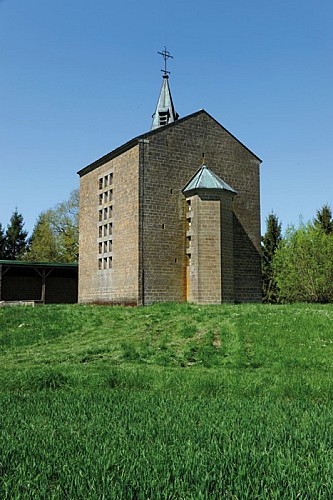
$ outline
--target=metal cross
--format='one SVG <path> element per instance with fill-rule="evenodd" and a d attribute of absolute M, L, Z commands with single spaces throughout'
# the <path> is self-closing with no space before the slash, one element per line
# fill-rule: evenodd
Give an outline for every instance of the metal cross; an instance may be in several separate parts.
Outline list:
<path fill-rule="evenodd" d="M 164 47 L 164 51 L 163 52 L 159 52 L 158 50 L 158 54 L 162 55 L 164 59 L 164 69 L 160 70 L 164 72 L 164 75 L 170 74 L 170 72 L 166 70 L 167 66 L 167 59 L 172 58 L 174 57 L 166 50 L 166 47 Z"/>

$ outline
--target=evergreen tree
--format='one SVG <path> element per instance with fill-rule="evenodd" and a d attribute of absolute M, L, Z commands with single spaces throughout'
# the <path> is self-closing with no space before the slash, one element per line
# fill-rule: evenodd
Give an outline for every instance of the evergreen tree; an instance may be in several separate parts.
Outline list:
<path fill-rule="evenodd" d="M 314 222 L 315 227 L 322 230 L 327 234 L 333 234 L 333 226 L 332 211 L 329 205 L 325 204 L 320 210 L 317 210 L 316 215 Z"/>
<path fill-rule="evenodd" d="M 263 288 L 263 302 L 276 303 L 278 299 L 278 289 L 273 270 L 273 261 L 275 253 L 282 239 L 281 232 L 281 223 L 279 223 L 278 218 L 273 212 L 266 220 L 267 227 L 265 235 L 262 238 L 262 266 Z"/>
<path fill-rule="evenodd" d="M 2 226 L 0 222 L 0 259 L 4 259 L 5 257 L 5 234 Z"/>
<path fill-rule="evenodd" d="M 13 213 L 6 231 L 5 237 L 4 252 L 4 258 L 11 260 L 19 260 L 27 249 L 28 245 L 27 239 L 28 233 L 24 229 L 24 223 L 22 214 L 18 213 L 16 208 Z"/>

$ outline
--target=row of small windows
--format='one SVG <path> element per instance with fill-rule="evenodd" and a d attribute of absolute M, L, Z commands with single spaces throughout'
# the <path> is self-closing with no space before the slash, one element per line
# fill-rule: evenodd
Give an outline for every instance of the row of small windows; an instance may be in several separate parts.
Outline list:
<path fill-rule="evenodd" d="M 99 210 L 99 222 L 101 222 L 104 220 L 109 219 L 112 217 L 113 213 L 113 207 L 112 205 L 108 207 L 105 207 Z"/>
<path fill-rule="evenodd" d="M 186 262 L 187 266 L 191 266 L 191 235 L 187 235 L 186 238 Z M 192 217 L 191 204 L 191 200 L 187 200 L 187 204 L 186 225 L 186 231 L 190 231 L 191 229 L 191 221 Z"/>
<path fill-rule="evenodd" d="M 99 184 L 99 189 L 101 190 L 107 188 L 107 187 L 112 185 L 113 181 L 113 173 L 109 173 L 103 177 L 99 178 L 98 182 Z"/>
<path fill-rule="evenodd" d="M 99 205 L 101 205 L 112 202 L 113 198 L 113 189 L 109 190 L 99 194 Z"/>
<path fill-rule="evenodd" d="M 108 257 L 106 257 L 100 258 L 98 260 L 98 269 L 101 270 L 111 269 L 112 267 L 112 256 Z"/>
<path fill-rule="evenodd" d="M 105 253 L 109 253 L 112 252 L 112 240 L 106 240 L 108 241 L 99 242 L 99 254 Z"/>
<path fill-rule="evenodd" d="M 99 226 L 99 238 L 107 237 L 112 235 L 113 231 L 113 223 L 111 222 L 109 222 L 105 224 Z"/>
<path fill-rule="evenodd" d="M 103 270 L 112 269 L 112 256 L 113 242 L 112 238 L 113 230 L 113 205 L 111 204 L 113 201 L 113 172 L 109 172 L 109 173 L 98 179 L 99 190 L 103 192 L 98 192 L 98 201 L 99 205 L 98 216 L 98 235 L 99 239 L 98 244 L 98 269 Z"/>

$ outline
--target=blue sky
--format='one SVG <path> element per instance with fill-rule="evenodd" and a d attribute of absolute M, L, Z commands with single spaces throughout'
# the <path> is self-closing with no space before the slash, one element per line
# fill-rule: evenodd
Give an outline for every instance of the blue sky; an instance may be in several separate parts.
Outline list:
<path fill-rule="evenodd" d="M 288 224 L 298 224 L 300 214 L 308 221 L 325 202 L 332 205 L 333 169 L 333 6 L 332 0 L 239 0 L 227 1 L 149 0 L 116 2 L 111 0 L 0 0 L 0 221 L 5 227 L 15 207 L 23 214 L 27 230 L 31 231 L 39 213 L 66 199 L 79 184 L 77 171 L 128 140 L 150 129 L 151 119 L 161 86 L 163 61 L 157 53 L 166 45 L 174 58 L 170 63 L 170 85 L 177 113 L 184 116 L 203 108 L 263 160 L 261 171 L 261 204 L 263 227 L 267 216 L 273 209 L 286 229 Z"/>

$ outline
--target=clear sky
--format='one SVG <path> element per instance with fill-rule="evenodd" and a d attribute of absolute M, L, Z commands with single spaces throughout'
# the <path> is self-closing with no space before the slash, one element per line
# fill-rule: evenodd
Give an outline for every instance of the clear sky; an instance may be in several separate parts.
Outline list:
<path fill-rule="evenodd" d="M 333 0 L 205 0 L 170 0 L 161 2 L 154 0 L 0 0 L 0 221 L 5 227 L 15 207 L 21 212 L 30 233 L 39 213 L 66 199 L 79 184 L 77 171 L 132 138 L 149 130 L 162 81 L 163 59 L 156 53 L 166 46 L 174 57 L 170 62 L 170 85 L 176 110 L 181 117 L 203 108 L 264 161 L 261 170 L 262 226 L 271 210 L 277 214 L 285 229 L 288 224 L 298 224 L 300 214 L 308 221 L 324 203 L 333 204 Z"/>

